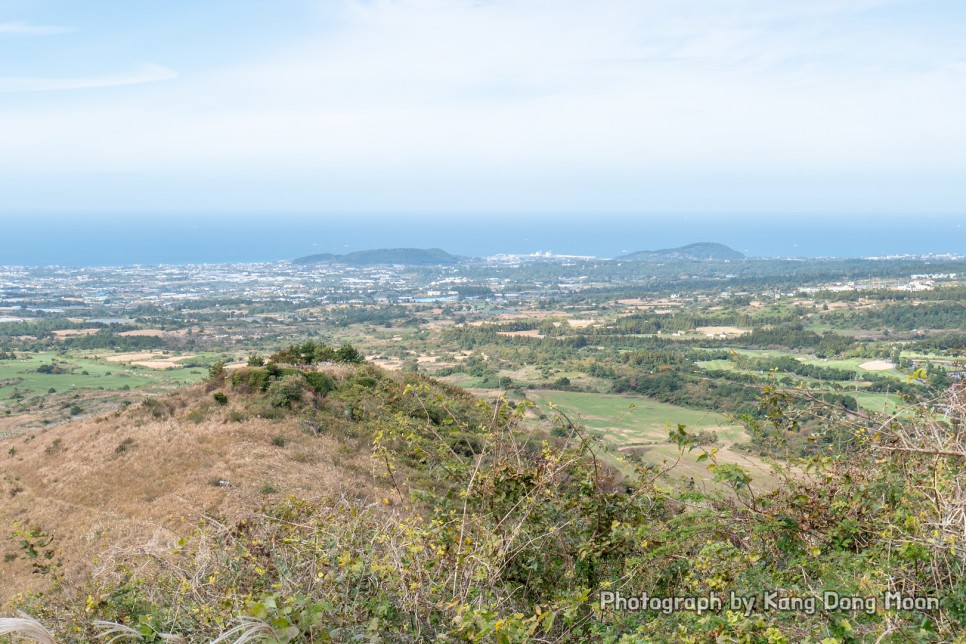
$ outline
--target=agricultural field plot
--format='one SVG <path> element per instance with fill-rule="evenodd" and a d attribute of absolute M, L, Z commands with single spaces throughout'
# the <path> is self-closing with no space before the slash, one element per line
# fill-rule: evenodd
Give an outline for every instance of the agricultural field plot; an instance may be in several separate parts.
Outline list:
<path fill-rule="evenodd" d="M 694 333 L 700 335 L 707 337 L 731 337 L 738 336 L 750 333 L 750 330 L 732 326 L 702 326 L 694 328 Z"/>
<path fill-rule="evenodd" d="M 161 352 L 142 352 L 138 353 L 120 354 L 106 357 L 105 361 L 127 364 L 159 370 L 164 370 L 179 369 L 183 367 L 183 362 L 187 361 L 195 357 L 194 355 L 177 355 L 171 356 Z"/>
<path fill-rule="evenodd" d="M 699 367 L 706 370 L 715 370 L 732 371 L 740 369 L 733 361 L 724 359 L 716 359 L 712 360 L 696 361 L 694 364 Z"/>
<path fill-rule="evenodd" d="M 746 432 L 722 414 L 690 409 L 632 396 L 544 390 L 527 391 L 527 397 L 536 404 L 538 410 L 551 416 L 550 404 L 554 405 L 574 422 L 600 433 L 607 440 L 616 445 L 618 453 L 634 453 L 646 462 L 661 467 L 677 461 L 679 454 L 678 448 L 668 442 L 668 427 L 681 423 L 691 432 L 702 430 L 715 432 L 720 437 L 716 445 L 718 462 L 737 464 L 749 470 L 755 479 L 770 487 L 775 484 L 770 466 L 754 456 L 736 451 L 732 446 L 749 440 Z M 714 485 L 707 464 L 696 461 L 702 451 L 696 450 L 682 455 L 672 475 L 679 479 L 693 478 L 696 482 L 706 485 Z"/>
<path fill-rule="evenodd" d="M 589 387 L 595 389 L 608 387 L 607 383 L 599 378 L 594 377 L 576 369 L 554 369 L 544 372 L 539 367 L 531 366 L 522 366 L 515 369 L 504 369 L 499 371 L 499 375 L 509 377 L 516 384 L 540 386 L 545 383 L 565 378 L 575 385 L 583 387 Z"/>
<path fill-rule="evenodd" d="M 696 366 L 709 371 L 717 370 L 728 371 L 756 376 L 762 379 L 762 384 L 768 384 L 766 378 L 781 379 L 789 378 L 795 383 L 804 383 L 809 386 L 818 386 L 827 385 L 828 381 L 813 377 L 806 376 L 786 371 L 779 371 L 752 369 L 744 369 L 734 362 L 727 360 L 712 360 L 695 362 Z"/>
<path fill-rule="evenodd" d="M 859 376 L 864 372 L 873 372 L 902 379 L 907 377 L 896 371 L 889 362 L 878 365 L 879 369 L 872 369 L 865 363 L 865 367 L 853 364 L 860 360 L 823 360 L 809 356 L 794 355 L 795 358 L 806 364 L 841 368 L 856 372 L 856 381 L 840 382 L 844 389 L 831 392 L 851 395 L 855 397 L 860 407 L 868 411 L 879 413 L 895 410 L 900 401 L 899 396 L 865 391 L 861 388 L 868 385 Z M 761 376 L 764 372 L 741 368 L 734 361 L 721 359 L 694 362 L 698 367 L 710 371 L 730 371 Z M 806 387 L 823 389 L 829 387 L 829 381 L 787 372 L 775 372 L 773 376 L 784 382 L 786 377 L 791 379 L 795 383 L 804 383 Z"/>
<path fill-rule="evenodd" d="M 840 358 L 826 359 L 808 354 L 800 354 L 775 350 L 733 349 L 736 355 L 751 358 L 771 358 L 789 356 L 805 364 L 823 367 L 850 370 L 860 376 L 871 374 L 884 375 L 900 379 L 904 379 L 908 376 L 898 371 L 890 364 L 885 361 L 866 358 Z M 715 364 L 729 362 L 716 360 L 705 362 Z M 724 366 L 706 367 L 707 368 L 729 368 Z M 701 365 L 706 363 L 697 363 Z"/>
<path fill-rule="evenodd" d="M 874 360 L 867 358 L 824 359 L 809 355 L 795 356 L 803 363 L 819 366 L 850 370 L 854 372 L 859 376 L 873 374 L 890 376 L 899 379 L 904 379 L 908 376 L 897 371 L 892 364 L 882 360 Z"/>
<path fill-rule="evenodd" d="M 784 351 L 769 349 L 741 349 L 739 348 L 733 349 L 729 347 L 728 350 L 741 356 L 745 356 L 753 358 L 769 358 L 780 357 L 788 355 L 792 355 L 797 358 L 801 357 L 801 356 Z"/>
<path fill-rule="evenodd" d="M 699 462 L 696 458 L 704 452 L 699 449 L 681 454 L 675 445 L 666 443 L 654 445 L 630 448 L 642 459 L 661 468 L 665 468 L 675 464 L 669 475 L 681 482 L 692 480 L 698 488 L 706 491 L 723 489 L 723 485 L 713 480 L 713 473 L 709 470 L 707 461 Z M 781 478 L 775 474 L 772 466 L 753 454 L 747 454 L 733 449 L 729 446 L 721 446 L 715 456 L 718 464 L 732 464 L 741 467 L 752 476 L 751 486 L 758 491 L 774 489 L 781 484 Z"/>
<path fill-rule="evenodd" d="M 943 363 L 966 363 L 966 358 L 954 355 L 928 352 L 907 351 L 903 349 L 901 357 L 916 360 L 926 360 Z"/>
<path fill-rule="evenodd" d="M 89 355 L 61 355 L 57 353 L 32 353 L 19 355 L 17 360 L 0 360 L 0 400 L 9 400 L 16 397 L 43 395 L 48 394 L 52 388 L 57 392 L 80 390 L 115 391 L 125 389 L 156 389 L 198 382 L 206 376 L 206 369 L 179 369 L 168 371 L 110 362 L 103 358 L 103 352 L 96 358 Z M 42 369 L 48 368 L 50 372 L 45 374 Z"/>
<path fill-rule="evenodd" d="M 855 397 L 860 407 L 869 411 L 882 414 L 892 414 L 903 408 L 905 405 L 900 396 L 893 394 L 865 392 L 859 391 L 858 392 L 850 391 L 848 394 Z"/>
<path fill-rule="evenodd" d="M 552 414 L 548 405 L 553 404 L 572 420 L 602 433 L 619 444 L 647 442 L 667 442 L 668 425 L 685 424 L 691 431 L 702 430 L 715 431 L 724 441 L 735 442 L 746 439 L 743 430 L 724 415 L 708 411 L 695 410 L 631 396 L 548 390 L 533 390 L 526 393 L 543 413 Z"/>
<path fill-rule="evenodd" d="M 494 386 L 492 381 L 488 382 L 486 378 L 462 373 L 459 373 L 436 378 L 442 382 L 470 390 L 475 390 L 491 392 L 495 394 L 502 394 L 505 388 Z"/>

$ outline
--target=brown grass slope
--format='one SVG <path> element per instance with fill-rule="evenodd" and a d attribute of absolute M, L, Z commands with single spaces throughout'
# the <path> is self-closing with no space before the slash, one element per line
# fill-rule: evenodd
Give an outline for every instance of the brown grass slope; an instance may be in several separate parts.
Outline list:
<path fill-rule="evenodd" d="M 20 592 L 39 590 L 49 585 L 51 577 L 32 573 L 33 562 L 12 534 L 16 528 L 35 529 L 52 536 L 53 563 L 60 562 L 65 587 L 76 587 L 113 553 L 136 548 L 162 553 L 204 515 L 234 522 L 255 511 L 268 500 L 292 494 L 307 499 L 374 497 L 378 490 L 373 478 L 369 437 L 314 435 L 298 415 L 288 414 L 274 420 L 257 417 L 250 400 L 226 387 L 230 402 L 225 407 L 212 401 L 211 390 L 202 385 L 157 398 L 151 406 L 137 405 L 115 413 L 85 419 L 57 427 L 0 439 L 0 603 L 3 607 Z"/>

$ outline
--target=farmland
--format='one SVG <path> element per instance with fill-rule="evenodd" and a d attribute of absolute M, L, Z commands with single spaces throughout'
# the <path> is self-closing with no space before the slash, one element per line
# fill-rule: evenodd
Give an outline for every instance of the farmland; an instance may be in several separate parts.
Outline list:
<path fill-rule="evenodd" d="M 504 515 L 526 530 L 514 543 L 526 553 L 510 584 L 544 574 L 557 607 L 573 600 L 553 594 L 567 574 L 579 593 L 593 571 L 630 571 L 635 587 L 652 590 L 682 578 L 731 580 L 738 569 L 748 589 L 770 588 L 809 575 L 794 591 L 808 593 L 812 579 L 835 584 L 849 570 L 851 593 L 879 574 L 881 561 L 904 546 L 891 541 L 867 559 L 854 553 L 883 539 L 886 496 L 908 494 L 917 517 L 933 512 L 933 475 L 912 469 L 908 457 L 869 451 L 869 437 L 938 414 L 936 430 L 948 424 L 950 392 L 966 371 L 966 333 L 961 328 L 966 263 L 929 264 L 928 290 L 903 290 L 927 265 L 915 260 L 801 263 L 776 260 L 640 262 L 574 259 L 499 259 L 432 266 L 270 264 L 0 271 L 0 435 L 8 463 L 0 484 L 5 520 L 20 536 L 7 544 L 0 573 L 3 589 L 50 590 L 44 576 L 64 560 L 63 586 L 74 594 L 23 606 L 66 628 L 98 617 L 131 624 L 130 589 L 151 587 L 162 602 L 140 616 L 173 631 L 216 634 L 255 597 L 283 597 L 273 558 L 282 546 L 312 569 L 301 592 L 318 592 L 318 543 L 329 543 L 333 528 L 354 536 L 326 554 L 325 587 L 338 588 L 347 571 L 399 571 L 397 542 L 405 541 L 407 561 L 425 547 L 421 566 L 453 579 L 454 561 L 485 561 L 494 570 L 503 569 L 487 549 L 506 538 Z M 257 526 L 240 558 L 229 545 L 223 574 L 204 573 L 190 615 L 183 608 L 183 577 L 129 581 L 123 573 L 92 581 L 89 570 L 107 538 L 139 562 L 149 539 L 185 544 L 204 531 L 187 513 L 214 518 L 216 545 Z M 213 559 L 179 545 L 159 560 L 175 556 L 177 572 Z M 312 498 L 326 507 L 317 532 L 296 537 L 276 531 L 310 529 Z M 468 539 L 438 529 L 466 516 Z M 379 580 L 409 596 L 418 580 Z M 224 613 L 206 622 L 205 604 L 226 606 Z M 866 286 L 853 278 L 869 272 L 883 276 Z M 777 621 L 782 629 L 801 634 L 798 621 Z M 276 544 L 270 558 L 257 555 L 268 542 Z M 349 555 L 343 546 L 355 539 L 360 551 Z M 386 547 L 385 558 L 369 559 L 374 548 Z M 918 560 L 901 569 L 918 575 Z"/>
<path fill-rule="evenodd" d="M 697 430 L 713 431 L 726 440 L 733 442 L 747 438 L 740 428 L 730 422 L 728 418 L 718 413 L 694 410 L 630 396 L 545 390 L 532 390 L 526 393 L 543 413 L 551 412 L 554 407 L 575 421 L 621 445 L 666 441 L 669 426 L 683 424 Z"/>
<path fill-rule="evenodd" d="M 857 269 L 854 263 L 816 262 L 808 267 L 780 261 L 634 263 L 551 259 L 413 266 L 398 274 L 385 265 L 290 264 L 186 266 L 157 273 L 146 267 L 86 270 L 81 281 L 68 270 L 17 269 L 9 272 L 0 303 L 0 349 L 17 357 L 0 361 L 0 405 L 7 416 L 30 412 L 35 419 L 54 413 L 73 395 L 84 399 L 81 408 L 97 409 L 202 380 L 212 364 L 244 365 L 250 354 L 268 355 L 286 342 L 316 338 L 360 347 L 373 363 L 390 369 L 427 374 L 491 397 L 513 390 L 543 406 L 552 401 L 615 445 L 663 439 L 669 423 L 733 434 L 730 443 L 748 439 L 738 430 L 757 415 L 762 386 L 805 391 L 869 413 L 883 413 L 903 399 L 943 387 L 959 374 L 963 343 L 953 322 L 965 293 L 954 276 L 963 273 L 961 263 L 931 264 L 929 289 L 918 294 L 901 291 L 906 279 L 922 285 L 924 264 L 915 261 L 865 262 L 860 270 L 881 276 L 867 285 L 848 281 Z M 937 328 L 911 328 L 906 311 L 925 303 Z M 114 293 L 109 306 L 95 294 Z M 889 320 L 900 321 L 902 329 L 889 328 Z"/>

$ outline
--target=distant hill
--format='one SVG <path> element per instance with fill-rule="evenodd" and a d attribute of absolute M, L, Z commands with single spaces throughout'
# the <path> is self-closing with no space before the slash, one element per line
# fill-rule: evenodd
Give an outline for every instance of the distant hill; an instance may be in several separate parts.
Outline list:
<path fill-rule="evenodd" d="M 357 251 L 343 255 L 328 253 L 312 255 L 295 259 L 293 263 L 302 264 L 333 262 L 361 265 L 392 264 L 417 265 L 449 265 L 458 263 L 460 258 L 441 249 L 392 248 L 394 249 L 382 249 Z"/>
<path fill-rule="evenodd" d="M 333 253 L 321 253 L 299 258 L 292 261 L 295 263 L 302 264 L 313 263 L 330 262 L 335 261 L 341 258 L 341 256 Z"/>
<path fill-rule="evenodd" d="M 675 248 L 650 251 L 641 251 L 622 256 L 617 259 L 648 261 L 664 261 L 669 260 L 692 261 L 709 261 L 739 260 L 745 257 L 742 253 L 722 244 L 707 242 L 698 242 Z"/>

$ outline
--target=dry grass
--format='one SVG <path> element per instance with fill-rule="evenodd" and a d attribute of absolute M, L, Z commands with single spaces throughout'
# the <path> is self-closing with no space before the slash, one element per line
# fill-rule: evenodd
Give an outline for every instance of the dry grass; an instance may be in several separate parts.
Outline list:
<path fill-rule="evenodd" d="M 159 352 L 139 352 L 135 353 L 118 354 L 109 356 L 104 359 L 109 362 L 115 362 L 126 363 L 138 360 L 148 360 L 163 355 Z"/>
<path fill-rule="evenodd" d="M 710 335 L 740 336 L 750 332 L 751 331 L 732 326 L 705 326 L 703 327 L 696 327 L 695 332 Z"/>
<path fill-rule="evenodd" d="M 224 642 L 231 642 L 234 644 L 244 644 L 248 642 L 271 641 L 274 639 L 276 634 L 272 627 L 264 621 L 249 617 L 242 617 L 236 626 L 228 630 L 216 639 L 212 641 L 212 644 L 218 644 Z"/>
<path fill-rule="evenodd" d="M 57 339 L 63 339 L 68 337 L 77 336 L 93 335 L 98 333 L 101 329 L 97 328 L 92 328 L 88 329 L 75 329 L 57 330 L 52 332 Z"/>
<path fill-rule="evenodd" d="M 162 370 L 177 369 L 183 368 L 183 365 L 179 364 L 178 361 L 189 358 L 194 357 L 190 355 L 184 355 L 165 359 L 155 360 L 136 361 L 131 363 L 131 364 L 152 369 Z"/>
<path fill-rule="evenodd" d="M 55 640 L 51 632 L 46 629 L 42 624 L 24 613 L 19 613 L 20 617 L 12 618 L 0 618 L 0 635 L 11 635 L 15 637 L 45 644 L 55 644 Z"/>
<path fill-rule="evenodd" d="M 100 621 L 95 621 L 93 625 L 101 630 L 97 636 L 109 644 L 116 641 L 142 641 L 144 638 L 141 633 L 131 628 L 124 625 L 112 622 Z M 159 633 L 158 636 L 161 640 L 178 644 L 185 644 L 186 640 L 180 636 L 166 633 Z"/>
<path fill-rule="evenodd" d="M 372 355 L 374 356 L 366 356 L 366 360 L 386 370 L 397 371 L 401 369 L 403 364 L 401 359 L 393 358 L 384 359 L 378 356 Z"/>
<path fill-rule="evenodd" d="M 0 530 L 9 535 L 16 525 L 38 528 L 51 535 L 66 584 L 78 582 L 92 574 L 92 562 L 109 550 L 108 546 L 121 549 L 153 544 L 163 549 L 176 540 L 191 520 L 200 516 L 241 517 L 258 509 L 267 499 L 260 491 L 268 481 L 281 497 L 294 494 L 307 499 L 325 499 L 343 495 L 360 499 L 372 494 L 371 455 L 368 450 L 349 451 L 335 437 L 306 435 L 295 417 L 274 421 L 251 417 L 243 423 L 227 422 L 238 401 L 226 407 L 214 407 L 202 386 L 159 399 L 170 412 L 157 419 L 139 404 L 117 414 L 89 418 L 57 427 L 0 439 L 0 461 L 4 475 L 0 482 Z M 30 562 L 17 551 L 16 543 L 9 539 L 2 542 L 3 555 L 17 555 L 17 559 L 0 565 L 0 605 L 22 591 L 39 590 L 50 580 L 31 574 Z M 201 423 L 188 421 L 187 414 L 204 406 L 209 410 Z M 282 450 L 270 444 L 273 436 L 283 435 L 289 448 Z M 212 479 L 229 481 L 228 486 L 212 486 Z M 56 440 L 59 450 L 49 450 Z M 123 442 L 130 447 L 117 450 Z"/>
<path fill-rule="evenodd" d="M 532 330 L 512 331 L 500 331 L 496 333 L 499 335 L 510 337 L 527 337 L 542 338 L 543 336 L 538 329 L 530 329 Z"/>
<path fill-rule="evenodd" d="M 132 353 L 113 355 L 106 358 L 108 362 L 126 363 L 153 369 L 165 370 L 170 369 L 183 368 L 179 361 L 195 357 L 193 354 L 171 356 L 167 356 L 159 352 L 141 352 L 137 353 Z"/>

